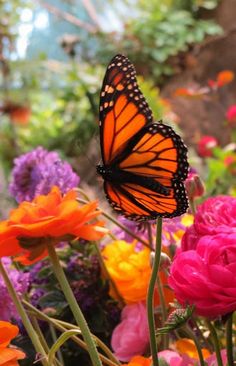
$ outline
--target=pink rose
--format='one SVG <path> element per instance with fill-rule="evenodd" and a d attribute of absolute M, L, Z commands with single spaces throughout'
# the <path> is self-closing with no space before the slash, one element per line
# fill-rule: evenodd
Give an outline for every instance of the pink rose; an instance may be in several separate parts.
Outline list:
<path fill-rule="evenodd" d="M 212 236 L 203 236 L 198 242 L 195 250 L 182 251 L 178 252 L 174 260 L 170 269 L 169 285 L 173 290 L 178 301 L 183 305 L 190 304 L 195 306 L 196 314 L 212 318 L 223 315 L 236 310 L 236 232 L 234 233 L 225 233 Z"/>
<path fill-rule="evenodd" d="M 197 150 L 198 153 L 200 157 L 210 157 L 213 155 L 212 152 L 213 148 L 215 148 L 218 144 L 217 140 L 212 136 L 209 136 L 205 135 L 207 136 L 202 136 L 202 137 L 198 143 Z"/>
<path fill-rule="evenodd" d="M 113 332 L 111 341 L 111 345 L 114 351 L 115 355 L 119 360 L 127 362 L 134 356 L 143 354 L 147 348 L 149 343 L 149 333 L 147 317 L 147 313 L 146 306 L 141 302 L 134 304 L 125 306 L 122 312 L 121 319 L 121 323 L 115 328 Z"/>
<path fill-rule="evenodd" d="M 182 236 L 181 248 L 183 251 L 191 249 L 195 249 L 198 241 L 202 236 L 207 235 L 213 235 L 217 234 L 224 233 L 236 232 L 236 198 L 229 196 L 219 195 L 221 196 L 212 197 L 205 200 L 202 204 L 198 206 L 193 225 L 187 229 L 183 237 Z"/>

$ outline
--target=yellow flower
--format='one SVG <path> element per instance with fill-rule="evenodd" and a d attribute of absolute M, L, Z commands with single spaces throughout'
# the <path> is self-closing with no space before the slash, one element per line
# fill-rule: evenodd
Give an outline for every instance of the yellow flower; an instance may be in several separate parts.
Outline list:
<path fill-rule="evenodd" d="M 147 290 L 151 273 L 150 258 L 150 250 L 145 247 L 139 251 L 135 251 L 135 243 L 131 244 L 124 241 L 114 241 L 105 247 L 102 253 L 109 273 L 116 285 L 121 295 L 124 299 L 126 303 L 135 303 L 146 299 Z"/>

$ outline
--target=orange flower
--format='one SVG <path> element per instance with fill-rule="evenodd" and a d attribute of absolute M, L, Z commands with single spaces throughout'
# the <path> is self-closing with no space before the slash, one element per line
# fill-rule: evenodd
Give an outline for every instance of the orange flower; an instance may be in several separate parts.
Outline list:
<path fill-rule="evenodd" d="M 49 194 L 37 196 L 32 202 L 22 202 L 16 209 L 11 212 L 9 219 L 0 223 L 0 257 L 7 256 L 17 256 L 17 260 L 24 264 L 31 264 L 38 260 L 47 256 L 47 251 L 46 244 L 51 243 L 56 244 L 61 241 L 70 240 L 77 238 L 82 238 L 88 240 L 99 240 L 107 231 L 101 222 L 87 223 L 92 219 L 98 216 L 100 212 L 97 210 L 97 202 L 90 202 L 80 207 L 76 199 L 76 193 L 73 189 L 63 196 L 61 194 L 58 187 L 53 187 Z"/>
<path fill-rule="evenodd" d="M 228 84 L 233 81 L 234 77 L 234 72 L 233 72 L 229 70 L 223 70 L 217 74 L 217 76 L 216 80 L 208 80 L 208 84 L 211 88 L 216 89 L 219 87 L 221 87 Z"/>
<path fill-rule="evenodd" d="M 187 338 L 183 338 L 178 340 L 177 340 L 175 344 L 177 351 L 181 354 L 187 354 L 190 358 L 199 359 L 197 350 L 193 340 Z M 211 354 L 208 349 L 203 348 L 202 351 L 204 359 L 210 356 Z"/>
<path fill-rule="evenodd" d="M 204 87 L 202 88 L 179 88 L 175 90 L 174 95 L 176 97 L 184 97 L 199 98 L 203 96 L 209 92 L 209 88 Z"/>
<path fill-rule="evenodd" d="M 217 76 L 217 80 L 219 88 L 221 86 L 223 86 L 233 81 L 234 77 L 234 72 L 233 72 L 229 70 L 224 70 L 220 72 L 219 72 Z"/>
<path fill-rule="evenodd" d="M 18 366 L 18 360 L 21 359 L 25 358 L 25 354 L 21 351 L 17 349 L 13 348 L 7 348 L 11 340 L 12 339 L 16 337 L 19 331 L 18 327 L 13 325 L 8 322 L 2 321 L 0 321 L 0 366 Z"/>
<path fill-rule="evenodd" d="M 150 358 L 146 358 L 141 356 L 134 356 L 130 361 L 128 364 L 123 364 L 123 366 L 151 366 L 152 360 Z"/>
<path fill-rule="evenodd" d="M 116 285 L 119 292 L 127 304 L 135 303 L 146 299 L 147 291 L 151 274 L 150 255 L 150 250 L 146 247 L 139 251 L 135 251 L 136 243 L 130 243 L 120 240 L 107 244 L 102 253 L 109 273 Z M 161 277 L 164 287 L 164 291 L 166 302 L 173 301 L 173 293 L 170 289 L 166 288 L 167 282 L 167 278 L 163 273 Z M 155 303 L 157 306 L 159 302 L 157 293 L 155 293 Z"/>

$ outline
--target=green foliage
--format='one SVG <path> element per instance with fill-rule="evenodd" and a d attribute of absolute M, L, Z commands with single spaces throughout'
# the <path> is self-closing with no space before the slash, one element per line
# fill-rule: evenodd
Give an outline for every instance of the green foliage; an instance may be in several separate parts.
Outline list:
<path fill-rule="evenodd" d="M 207 35 L 213 35 L 221 33 L 221 29 L 213 20 L 203 20 L 198 18 L 193 14 L 192 9 L 188 9 L 182 4 L 176 5 L 169 2 L 139 2 L 139 7 L 135 9 L 137 13 L 135 17 L 129 17 L 126 21 L 123 32 L 119 33 L 114 32 L 106 34 L 102 33 L 98 34 L 98 46 L 96 50 L 95 57 L 106 63 L 111 56 L 119 51 L 129 56 L 131 60 L 135 63 L 140 73 L 148 75 L 157 82 L 163 81 L 163 77 L 169 76 L 175 73 L 171 60 L 181 52 L 187 52 L 192 45 L 202 42 Z"/>
<path fill-rule="evenodd" d="M 236 167 L 236 154 L 231 151 L 224 150 L 219 147 L 213 149 L 213 157 L 206 160 L 207 166 L 207 175 L 205 179 L 206 191 L 208 196 L 212 196 L 220 194 L 228 194 L 235 195 L 236 191 L 235 192 L 236 187 L 235 183 Z M 232 164 L 228 164 L 227 161 L 230 158 L 233 157 L 234 161 Z"/>

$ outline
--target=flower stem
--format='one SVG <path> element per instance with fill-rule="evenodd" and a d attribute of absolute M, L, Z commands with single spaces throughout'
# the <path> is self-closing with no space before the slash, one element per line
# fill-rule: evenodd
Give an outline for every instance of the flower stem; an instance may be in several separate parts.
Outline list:
<path fill-rule="evenodd" d="M 23 299 L 23 304 L 28 308 L 30 312 L 39 318 L 51 324 L 57 329 L 61 332 L 65 332 L 68 328 L 69 329 L 76 327 L 76 326 L 53 318 L 48 316 L 36 308 L 31 304 Z M 102 362 L 110 366 L 115 366 L 120 365 L 119 361 L 118 361 L 106 345 L 100 340 L 100 343 L 98 343 L 100 347 L 104 352 L 106 354 L 110 357 L 110 361 L 108 358 L 101 354 L 99 354 L 99 356 Z M 87 352 L 88 348 L 85 342 L 76 336 L 72 336 L 71 339 Z M 70 326 L 72 328 L 69 328 L 69 324 Z"/>
<path fill-rule="evenodd" d="M 161 248 L 162 228 L 162 218 L 158 218 L 157 221 L 156 242 L 155 255 L 153 263 L 152 272 L 149 285 L 147 297 L 147 314 L 149 327 L 150 345 L 151 349 L 153 366 L 159 366 L 159 362 L 157 353 L 158 351 L 156 342 L 155 329 L 154 309 L 154 291 L 160 263 Z"/>
<path fill-rule="evenodd" d="M 164 296 L 163 285 L 159 276 L 157 276 L 157 285 L 160 302 L 162 319 L 162 323 L 161 326 L 164 326 L 164 324 L 166 320 L 168 315 L 166 307 L 165 298 Z M 169 345 L 169 335 L 167 334 L 163 334 L 162 338 L 163 340 L 163 349 L 168 349 Z"/>
<path fill-rule="evenodd" d="M 219 366 L 223 366 L 222 358 L 221 355 L 219 342 L 216 330 L 215 329 L 215 328 L 209 320 L 207 320 L 207 324 L 211 334 L 214 345 L 215 353 L 216 353 L 217 365 Z"/>
<path fill-rule="evenodd" d="M 204 358 L 203 355 L 202 351 L 201 346 L 199 343 L 198 338 L 192 330 L 187 324 L 184 328 L 184 330 L 191 339 L 193 340 L 197 350 L 200 364 L 201 366 L 205 366 Z"/>
<path fill-rule="evenodd" d="M 12 298 L 12 299 L 21 318 L 23 324 L 27 332 L 36 351 L 38 353 L 42 356 L 41 362 L 43 366 L 48 366 L 47 355 L 43 347 L 37 334 L 34 329 L 26 312 L 18 296 L 4 267 L 0 259 L 0 272 L 3 278 L 9 293 Z"/>
<path fill-rule="evenodd" d="M 227 356 L 228 366 L 232 366 L 234 365 L 233 352 L 233 332 L 232 328 L 233 322 L 233 313 L 232 313 L 227 320 L 226 325 L 226 342 Z"/>
<path fill-rule="evenodd" d="M 192 199 L 189 199 L 189 203 L 192 215 L 195 215 L 196 213 L 196 207 L 194 198 L 190 198 Z"/>
<path fill-rule="evenodd" d="M 96 345 L 92 337 L 86 321 L 80 308 L 76 300 L 67 280 L 64 272 L 60 264 L 53 244 L 48 244 L 47 247 L 49 256 L 51 260 L 54 272 L 59 282 L 63 292 L 67 300 L 72 312 L 79 327 L 80 327 L 83 338 L 88 347 L 88 350 L 93 366 L 102 366 L 102 364 L 97 351 Z"/>

